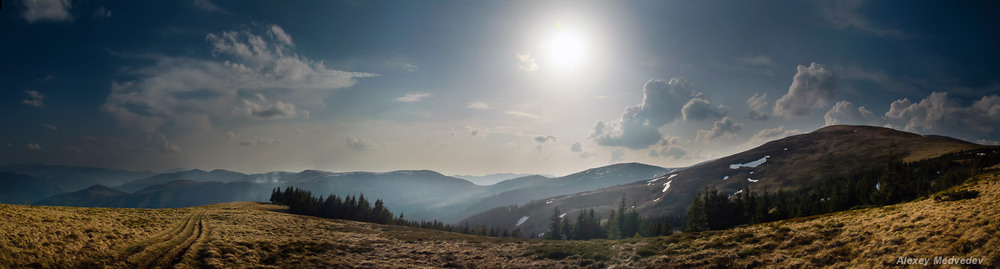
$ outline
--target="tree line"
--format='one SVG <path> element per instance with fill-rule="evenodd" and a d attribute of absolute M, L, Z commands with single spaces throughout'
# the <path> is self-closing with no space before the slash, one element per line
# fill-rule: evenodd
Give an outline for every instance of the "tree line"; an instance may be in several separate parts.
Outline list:
<path fill-rule="evenodd" d="M 673 231 L 669 223 L 669 218 L 665 216 L 646 218 L 641 217 L 634 207 L 626 209 L 626 200 L 623 195 L 617 210 L 613 209 L 602 226 L 602 220 L 597 215 L 594 209 L 581 210 L 576 216 L 575 221 L 571 221 L 567 214 L 560 214 L 558 207 L 554 208 L 548 223 L 544 238 L 558 240 L 619 239 L 625 238 L 670 235 Z"/>
<path fill-rule="evenodd" d="M 874 207 L 895 204 L 920 198 L 962 184 L 979 169 L 992 166 L 1000 163 L 1000 155 L 995 152 L 996 148 L 982 149 L 949 154 L 927 160 L 905 163 L 892 149 L 884 167 L 866 170 L 852 175 L 832 178 L 817 186 L 790 193 L 780 191 L 774 196 L 765 191 L 761 194 L 750 190 L 748 185 L 740 192 L 730 195 L 713 188 L 707 188 L 693 198 L 687 210 L 683 232 L 692 232 L 725 229 L 745 224 L 751 224 L 816 215 L 864 207 Z"/>

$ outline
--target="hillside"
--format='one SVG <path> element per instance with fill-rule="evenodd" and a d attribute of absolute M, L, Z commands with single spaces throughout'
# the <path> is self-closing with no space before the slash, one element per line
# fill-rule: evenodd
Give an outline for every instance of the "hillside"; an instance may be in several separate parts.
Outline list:
<path fill-rule="evenodd" d="M 721 231 L 622 240 L 562 241 L 481 237 L 404 227 L 315 218 L 282 213 L 283 207 L 249 202 L 228 203 L 177 209 L 125 209 L 0 205 L 0 214 L 6 221 L 0 224 L 0 264 L 15 267 L 86 267 L 92 265 L 123 267 L 180 265 L 184 267 L 450 267 L 467 268 L 640 267 L 807 267 L 818 266 L 878 268 L 895 266 L 899 257 L 922 258 L 982 258 L 985 268 L 1000 264 L 1000 173 L 996 168 L 957 188 L 981 191 L 979 198 L 938 203 L 929 198 L 887 207 L 855 210 L 820 216 L 761 224 Z"/>
<path fill-rule="evenodd" d="M 707 187 L 715 187 L 726 193 L 733 193 L 746 187 L 759 192 L 793 191 L 812 186 L 834 177 L 843 176 L 882 166 L 888 161 L 890 152 L 896 154 L 906 161 L 920 160 L 952 152 L 983 147 L 984 146 L 942 136 L 925 136 L 881 127 L 838 125 L 825 127 L 810 133 L 792 136 L 769 142 L 749 150 L 700 164 L 647 181 L 539 200 L 517 207 L 496 208 L 473 216 L 464 221 L 472 226 L 489 225 L 511 230 L 518 220 L 526 216 L 528 220 L 518 227 L 525 231 L 537 233 L 544 231 L 546 219 L 555 207 L 572 215 L 584 208 L 596 208 L 601 216 L 605 216 L 624 196 L 629 204 L 634 204 L 640 213 L 647 216 L 669 215 L 675 222 L 675 228 L 680 228 L 680 220 L 684 218 L 684 212 L 695 194 Z"/>

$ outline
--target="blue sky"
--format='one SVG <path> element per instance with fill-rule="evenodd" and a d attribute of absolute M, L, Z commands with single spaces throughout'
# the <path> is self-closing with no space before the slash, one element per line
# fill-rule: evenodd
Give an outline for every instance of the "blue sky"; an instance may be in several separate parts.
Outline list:
<path fill-rule="evenodd" d="M 5 38 L 0 39 L 3 87 L 0 100 L 0 163 L 61 164 L 158 171 L 175 168 L 228 169 L 245 172 L 315 169 L 336 171 L 430 169 L 447 174 L 540 173 L 559 175 L 616 162 L 639 162 L 669 167 L 685 166 L 749 149 L 764 142 L 834 124 L 868 124 L 927 134 L 941 134 L 990 145 L 1000 139 L 1000 91 L 998 7 L 994 4 L 923 1 L 898 3 L 866 1 L 600 1 L 308 1 L 295 4 L 269 1 L 125 1 L 26 0 L 6 2 L 0 16 Z"/>

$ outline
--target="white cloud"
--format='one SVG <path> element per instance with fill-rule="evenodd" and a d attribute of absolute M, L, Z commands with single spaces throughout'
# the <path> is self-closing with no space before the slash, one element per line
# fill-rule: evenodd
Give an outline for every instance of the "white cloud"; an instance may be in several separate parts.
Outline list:
<path fill-rule="evenodd" d="M 70 14 L 70 9 L 72 5 L 69 0 L 24 0 L 22 3 L 25 8 L 22 13 L 23 18 L 30 23 L 42 21 L 71 21 L 75 18 Z"/>
<path fill-rule="evenodd" d="M 281 43 L 290 47 L 294 47 L 295 46 L 290 36 L 287 34 L 285 32 L 280 26 L 276 25 L 271 25 L 270 31 L 269 34 Z"/>
<path fill-rule="evenodd" d="M 431 96 L 431 94 L 430 93 L 420 92 L 416 92 L 412 93 L 409 93 L 404 96 L 400 97 L 394 99 L 394 101 L 399 102 L 417 102 L 421 101 L 426 98 Z"/>
<path fill-rule="evenodd" d="M 33 143 L 29 143 L 24 145 L 25 148 L 31 150 L 41 150 L 41 146 L 39 144 Z"/>
<path fill-rule="evenodd" d="M 825 125 L 848 124 L 855 124 L 878 125 L 879 118 L 873 115 L 875 114 L 863 106 L 857 107 L 851 102 L 844 100 L 837 103 L 824 115 Z"/>
<path fill-rule="evenodd" d="M 748 98 L 747 103 L 751 111 L 748 114 L 748 118 L 756 120 L 765 121 L 769 119 L 769 116 L 762 111 L 767 106 L 766 93 L 755 93 L 752 97 Z"/>
<path fill-rule="evenodd" d="M 570 148 L 571 152 L 582 152 L 582 146 L 580 142 L 574 142 L 576 143 L 572 144 Z"/>
<path fill-rule="evenodd" d="M 526 112 L 507 110 L 509 111 L 505 111 L 506 114 L 515 116 L 533 119 L 538 119 L 539 117 L 538 115 Z"/>
<path fill-rule="evenodd" d="M 376 149 L 377 144 L 374 142 L 366 139 L 360 138 L 353 136 L 351 136 L 346 139 L 346 145 L 350 148 L 356 150 L 372 150 Z"/>
<path fill-rule="evenodd" d="M 517 59 L 518 57 L 519 63 L 518 70 L 525 72 L 531 72 L 538 71 L 539 67 L 534 58 L 529 54 L 517 54 Z"/>
<path fill-rule="evenodd" d="M 329 69 L 321 62 L 312 61 L 295 53 L 292 49 L 271 26 L 264 26 L 263 31 L 271 33 L 259 35 L 247 30 L 207 34 L 205 39 L 211 47 L 213 58 L 207 59 L 154 55 L 134 56 L 154 61 L 152 65 L 133 69 L 130 73 L 135 80 L 121 82 L 113 80 L 110 94 L 100 109 L 114 116 L 121 124 L 152 133 L 156 132 L 166 125 L 173 131 L 181 127 L 202 122 L 214 123 L 231 122 L 237 117 L 247 117 L 254 119 L 283 119 L 301 117 L 308 117 L 309 110 L 325 107 L 323 100 L 333 90 L 353 86 L 358 78 L 378 76 L 376 74 L 348 72 Z"/>
<path fill-rule="evenodd" d="M 261 146 L 270 145 L 280 145 L 282 144 L 282 140 L 273 138 L 259 138 L 257 139 L 245 139 L 240 141 L 239 144 L 241 146 L 248 146 L 257 145 Z"/>
<path fill-rule="evenodd" d="M 643 100 L 641 104 L 630 106 L 625 109 L 620 118 L 606 122 L 602 120 L 597 121 L 591 129 L 588 138 L 603 146 L 620 146 L 632 149 L 643 149 L 655 144 L 662 138 L 658 130 L 659 127 L 676 120 L 682 116 L 682 107 L 691 100 L 701 95 L 691 90 L 691 84 L 682 78 L 674 78 L 668 81 L 654 79 L 647 82 L 643 88 Z"/>
<path fill-rule="evenodd" d="M 777 100 L 773 108 L 773 114 L 777 116 L 782 116 L 788 118 L 808 116 L 813 108 L 825 108 L 838 93 L 837 75 L 823 66 L 814 62 L 808 67 L 800 65 L 797 68 L 797 72 L 789 89 L 788 93 Z"/>
<path fill-rule="evenodd" d="M 901 38 L 907 38 L 908 35 L 899 30 L 881 27 L 874 24 L 858 13 L 858 9 L 864 4 L 864 0 L 847 0 L 843 1 L 821 1 L 822 16 L 836 28 L 840 29 L 847 28 L 852 28 L 858 31 L 867 33 L 882 37 Z"/>
<path fill-rule="evenodd" d="M 938 131 L 966 134 L 970 132 L 987 133 L 993 132 L 997 126 L 1000 126 L 1000 96 L 996 95 L 985 96 L 977 100 L 969 107 L 962 107 L 958 101 L 949 99 L 947 92 L 933 92 L 926 98 L 917 103 L 913 103 L 906 98 L 892 102 L 889 111 L 885 112 L 884 119 L 892 126 L 900 127 L 904 130 L 915 132 Z"/>
<path fill-rule="evenodd" d="M 46 128 L 52 130 L 58 130 L 58 128 L 56 126 L 46 123 L 41 124 Z"/>
<path fill-rule="evenodd" d="M 173 153 L 182 152 L 179 146 L 170 143 L 164 134 L 160 133 L 147 134 L 147 143 L 154 149 L 167 153 Z"/>
<path fill-rule="evenodd" d="M 717 106 L 712 106 L 709 101 L 701 98 L 693 98 L 686 103 L 682 108 L 682 113 L 684 121 L 695 121 L 707 119 L 715 119 L 720 118 L 726 115 L 725 107 L 721 105 Z"/>
<path fill-rule="evenodd" d="M 725 117 L 720 120 L 715 122 L 713 128 L 708 130 L 698 130 L 697 133 L 696 141 L 703 143 L 712 142 L 722 138 L 732 138 L 736 136 L 736 132 L 742 129 L 743 124 L 733 121 L 730 117 Z"/>
<path fill-rule="evenodd" d="M 475 103 L 471 103 L 465 108 L 481 110 L 485 110 L 489 109 L 489 107 L 487 103 L 481 102 L 473 102 Z"/>
<path fill-rule="evenodd" d="M 40 108 L 44 106 L 44 102 L 43 101 L 46 97 L 45 95 L 39 92 L 32 90 L 26 90 L 28 91 L 24 91 L 31 97 L 29 99 L 25 99 L 20 102 L 23 104 L 30 105 L 35 107 L 39 107 Z"/>
<path fill-rule="evenodd" d="M 94 17 L 95 17 L 102 18 L 100 17 L 108 18 L 112 17 L 112 12 L 104 7 L 102 6 L 103 7 L 99 7 L 94 13 Z"/>

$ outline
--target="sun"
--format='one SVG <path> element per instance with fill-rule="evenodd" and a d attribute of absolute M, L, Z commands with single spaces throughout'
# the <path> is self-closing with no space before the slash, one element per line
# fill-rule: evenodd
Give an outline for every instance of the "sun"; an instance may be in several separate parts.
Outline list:
<path fill-rule="evenodd" d="M 563 70 L 571 70 L 580 68 L 585 62 L 587 54 L 587 41 L 584 35 L 577 30 L 564 27 L 559 22 L 555 30 L 542 46 L 545 53 L 545 64 Z"/>

